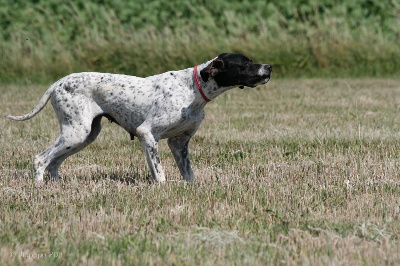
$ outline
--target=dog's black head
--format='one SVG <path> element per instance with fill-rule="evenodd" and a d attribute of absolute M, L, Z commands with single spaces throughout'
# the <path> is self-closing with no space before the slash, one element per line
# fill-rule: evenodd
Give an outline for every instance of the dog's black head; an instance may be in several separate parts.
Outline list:
<path fill-rule="evenodd" d="M 272 70 L 272 66 L 267 64 L 254 64 L 252 60 L 241 54 L 227 53 L 223 53 L 213 60 L 210 64 L 200 71 L 203 81 L 207 82 L 210 78 L 214 79 L 219 87 L 230 87 L 239 86 L 241 89 L 245 86 L 250 87 L 254 87 L 258 85 L 267 83 L 270 78 Z"/>

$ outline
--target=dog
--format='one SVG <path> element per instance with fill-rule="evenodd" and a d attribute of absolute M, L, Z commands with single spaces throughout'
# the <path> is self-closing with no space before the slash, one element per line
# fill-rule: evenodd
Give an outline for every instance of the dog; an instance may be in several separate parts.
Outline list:
<path fill-rule="evenodd" d="M 34 157 L 34 179 L 41 183 L 46 169 L 50 179 L 59 180 L 58 168 L 67 157 L 76 153 L 94 141 L 100 132 L 101 128 L 101 118 L 105 117 L 125 129 L 130 135 L 132 140 L 135 136 L 139 139 L 147 160 L 153 181 L 158 182 L 165 182 L 165 177 L 158 153 L 158 143 L 160 139 L 168 139 L 168 144 L 184 180 L 191 181 L 194 177 L 189 158 L 189 141 L 196 132 L 205 116 L 204 108 L 206 104 L 227 90 L 234 88 L 254 87 L 267 83 L 270 79 L 272 71 L 272 66 L 268 64 L 256 64 L 250 59 L 242 54 L 224 53 L 207 62 L 184 70 L 172 71 L 144 78 L 118 74 L 87 72 L 71 74 L 57 81 L 46 91 L 35 108 L 30 113 L 20 116 L 6 115 L 7 118 L 19 121 L 28 120 L 41 111 L 50 99 L 60 125 L 60 134 L 53 144 L 44 151 Z"/>

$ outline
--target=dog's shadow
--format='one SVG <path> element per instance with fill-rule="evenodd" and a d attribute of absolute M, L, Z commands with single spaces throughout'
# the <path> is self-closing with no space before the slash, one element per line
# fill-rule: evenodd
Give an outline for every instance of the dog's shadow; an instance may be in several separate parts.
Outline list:
<path fill-rule="evenodd" d="M 63 183 L 66 182 L 70 182 L 74 179 L 78 181 L 95 182 L 95 183 L 109 180 L 124 184 L 125 185 L 152 184 L 153 182 L 150 175 L 148 173 L 144 173 L 139 171 L 135 171 L 117 170 L 106 172 L 108 171 L 97 170 L 99 171 L 93 171 L 87 174 L 75 174 L 70 176 L 66 173 L 57 180 L 50 178 L 47 174 L 45 177 L 44 184 L 50 184 L 59 182 Z M 33 175 L 31 178 L 33 182 Z"/>
<path fill-rule="evenodd" d="M 125 173 L 120 174 L 116 173 L 112 173 L 105 176 L 104 177 L 105 180 L 110 180 L 122 183 L 126 185 L 137 185 L 140 183 L 146 183 L 151 184 L 152 182 L 151 176 L 149 175 L 143 176 L 139 174 L 134 173 L 132 176 L 132 174 L 128 175 Z"/>
<path fill-rule="evenodd" d="M 114 181 L 128 185 L 136 185 L 140 183 L 152 183 L 152 180 L 150 175 L 146 173 L 141 173 L 137 171 L 132 172 L 132 171 L 117 170 L 117 171 L 104 172 L 104 171 L 95 172 L 88 176 L 84 177 L 86 180 L 95 181 L 95 182 L 99 181 L 110 180 Z"/>

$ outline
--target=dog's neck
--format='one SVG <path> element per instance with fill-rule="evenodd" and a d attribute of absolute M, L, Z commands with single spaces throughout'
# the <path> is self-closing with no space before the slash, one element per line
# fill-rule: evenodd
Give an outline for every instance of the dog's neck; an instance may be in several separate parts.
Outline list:
<path fill-rule="evenodd" d="M 201 77 L 200 72 L 202 70 L 210 64 L 215 58 L 213 59 L 208 61 L 193 68 L 193 74 L 194 86 L 198 93 L 201 97 L 203 101 L 208 102 L 214 99 L 221 94 L 226 91 L 233 88 L 237 87 L 238 86 L 228 87 L 219 87 L 217 83 L 214 79 L 215 78 L 210 77 L 206 83 Z"/>
<path fill-rule="evenodd" d="M 198 71 L 198 66 L 195 66 L 193 69 L 193 77 L 197 88 L 200 94 L 205 101 L 206 102 L 212 101 L 205 95 L 205 94 L 202 88 L 202 84 L 201 84 Z"/>

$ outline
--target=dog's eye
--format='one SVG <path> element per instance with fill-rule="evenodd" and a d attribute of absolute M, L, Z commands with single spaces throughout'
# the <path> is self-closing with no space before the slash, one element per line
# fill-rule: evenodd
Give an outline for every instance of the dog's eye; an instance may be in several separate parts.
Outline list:
<path fill-rule="evenodd" d="M 247 68 L 251 65 L 251 61 L 247 61 L 245 62 L 244 62 L 240 68 L 242 69 L 240 70 L 245 70 Z"/>
<path fill-rule="evenodd" d="M 246 61 L 244 64 L 245 67 L 247 67 L 252 64 L 252 61 Z"/>

